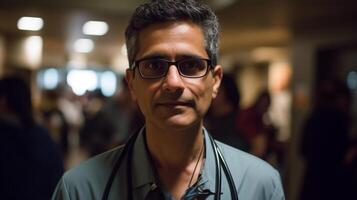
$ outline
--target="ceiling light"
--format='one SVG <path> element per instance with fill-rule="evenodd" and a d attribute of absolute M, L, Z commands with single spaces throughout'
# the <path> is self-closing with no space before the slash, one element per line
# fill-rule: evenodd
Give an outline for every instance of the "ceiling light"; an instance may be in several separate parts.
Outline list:
<path fill-rule="evenodd" d="M 67 79 L 67 84 L 71 87 L 74 93 L 79 96 L 83 95 L 87 91 L 94 91 L 98 86 L 98 78 L 96 73 L 92 70 L 81 70 L 73 69 L 75 70 L 70 70 L 67 76 L 66 81 Z"/>
<path fill-rule="evenodd" d="M 59 79 L 59 73 L 57 69 L 51 68 L 52 69 L 47 69 L 43 72 L 42 77 L 43 75 L 43 88 L 51 90 L 56 88 L 58 85 L 60 80 Z"/>
<path fill-rule="evenodd" d="M 24 55 L 25 60 L 28 65 L 29 66 L 35 69 L 36 68 L 40 66 L 42 61 L 43 47 L 43 40 L 41 36 L 30 36 L 25 38 L 23 45 Z"/>
<path fill-rule="evenodd" d="M 37 31 L 42 29 L 44 23 L 42 18 L 34 17 L 21 17 L 18 21 L 17 26 L 19 30 Z"/>
<path fill-rule="evenodd" d="M 114 95 L 116 91 L 117 82 L 117 78 L 114 72 L 110 71 L 106 71 L 102 73 L 100 77 L 100 81 L 101 91 L 104 96 L 109 97 Z"/>
<path fill-rule="evenodd" d="M 100 21 L 89 21 L 85 23 L 82 28 L 83 33 L 87 35 L 98 35 L 100 36 L 106 34 L 108 30 L 108 24 L 106 22 Z"/>
<path fill-rule="evenodd" d="M 83 53 L 88 53 L 92 51 L 94 47 L 94 42 L 90 39 L 79 39 L 74 42 L 74 49 L 76 52 Z"/>

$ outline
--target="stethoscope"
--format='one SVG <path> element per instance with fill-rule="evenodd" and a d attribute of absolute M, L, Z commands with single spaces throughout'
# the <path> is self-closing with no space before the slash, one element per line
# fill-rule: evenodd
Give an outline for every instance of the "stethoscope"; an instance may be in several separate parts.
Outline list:
<path fill-rule="evenodd" d="M 127 190 L 128 200 L 133 200 L 133 194 L 131 190 L 132 182 L 131 175 L 130 177 L 131 171 L 131 167 L 132 155 L 134 144 L 138 135 L 139 135 L 140 131 L 136 131 L 130 138 L 127 142 L 123 150 L 115 164 L 106 185 L 102 198 L 102 200 L 107 200 L 109 196 L 110 190 L 114 180 L 115 176 L 118 171 L 126 154 L 127 156 L 127 163 L 126 167 L 127 173 L 127 186 L 128 184 Z M 214 200 L 221 200 L 221 167 L 224 172 L 227 179 L 231 194 L 232 200 L 238 200 L 238 195 L 233 178 L 226 162 L 217 144 L 212 137 L 208 134 L 214 152 L 216 169 L 220 169 L 216 171 L 216 178 Z"/>

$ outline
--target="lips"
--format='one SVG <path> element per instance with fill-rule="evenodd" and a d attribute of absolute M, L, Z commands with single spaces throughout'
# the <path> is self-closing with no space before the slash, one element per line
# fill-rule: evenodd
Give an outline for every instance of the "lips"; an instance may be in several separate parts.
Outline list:
<path fill-rule="evenodd" d="M 188 101 L 168 101 L 166 102 L 160 102 L 155 105 L 160 106 L 164 106 L 171 107 L 182 106 L 193 107 L 194 104 L 192 102 Z"/>

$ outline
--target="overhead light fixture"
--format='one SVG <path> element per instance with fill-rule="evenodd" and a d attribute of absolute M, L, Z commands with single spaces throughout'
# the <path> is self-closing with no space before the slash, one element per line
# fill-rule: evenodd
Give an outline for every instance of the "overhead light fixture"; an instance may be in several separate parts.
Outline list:
<path fill-rule="evenodd" d="M 40 36 L 29 36 L 28 38 L 27 36 L 23 43 L 23 55 L 27 65 L 32 68 L 35 69 L 39 67 L 40 67 L 42 61 L 43 47 L 43 38 Z"/>
<path fill-rule="evenodd" d="M 74 49 L 76 52 L 83 53 L 88 53 L 92 51 L 94 47 L 94 42 L 90 39 L 79 39 L 74 42 Z"/>
<path fill-rule="evenodd" d="M 104 71 L 100 76 L 100 86 L 102 94 L 107 97 L 113 96 L 115 94 L 117 87 L 116 89 L 117 83 L 117 78 L 114 72 L 110 71 Z"/>
<path fill-rule="evenodd" d="M 22 17 L 18 20 L 17 25 L 18 29 L 21 30 L 34 31 L 38 31 L 42 29 L 44 23 L 42 18 L 36 17 Z"/>
<path fill-rule="evenodd" d="M 67 76 L 66 81 L 67 79 L 67 83 L 72 89 L 72 90 L 76 95 L 81 96 L 87 91 L 94 91 L 98 86 L 98 78 L 96 73 L 92 70 L 81 70 L 73 69 L 75 70 L 70 70 Z"/>
<path fill-rule="evenodd" d="M 52 68 L 44 70 L 41 74 L 42 76 L 41 84 L 44 89 L 46 89 L 51 90 L 56 88 L 60 82 L 60 76 L 58 70 L 53 68 Z"/>
<path fill-rule="evenodd" d="M 83 25 L 82 29 L 83 33 L 87 35 L 96 35 L 100 36 L 106 34 L 108 30 L 108 24 L 106 22 L 102 21 L 88 21 Z"/>

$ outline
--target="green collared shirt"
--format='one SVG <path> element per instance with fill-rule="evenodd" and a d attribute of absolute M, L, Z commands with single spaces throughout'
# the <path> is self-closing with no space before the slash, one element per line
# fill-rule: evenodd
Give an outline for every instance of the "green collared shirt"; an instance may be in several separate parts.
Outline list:
<path fill-rule="evenodd" d="M 279 173 L 264 161 L 249 154 L 216 141 L 226 161 L 232 175 L 238 194 L 240 200 L 278 200 L 285 199 L 280 179 Z M 84 162 L 78 166 L 66 172 L 58 184 L 52 198 L 53 200 L 58 199 L 73 200 L 77 199 L 86 200 L 97 200 L 101 199 L 106 185 L 114 165 L 122 151 L 124 147 L 119 147 L 94 157 Z M 134 200 L 144 200 L 151 191 L 157 189 L 155 178 L 155 173 L 145 143 L 143 128 L 134 144 L 131 169 L 132 173 L 132 192 Z M 215 192 L 216 176 L 216 172 L 215 159 L 212 146 L 209 140 L 208 132 L 204 128 L 205 140 L 205 162 L 198 182 L 196 183 L 201 191 Z M 125 158 L 122 162 L 111 187 L 108 199 L 123 200 L 127 200 L 127 175 L 127 161 Z M 226 200 L 231 199 L 228 182 L 223 172 L 222 173 L 221 199 Z M 163 189 L 165 199 L 171 199 L 171 195 Z M 214 195 L 208 195 L 207 199 L 214 200 Z"/>

